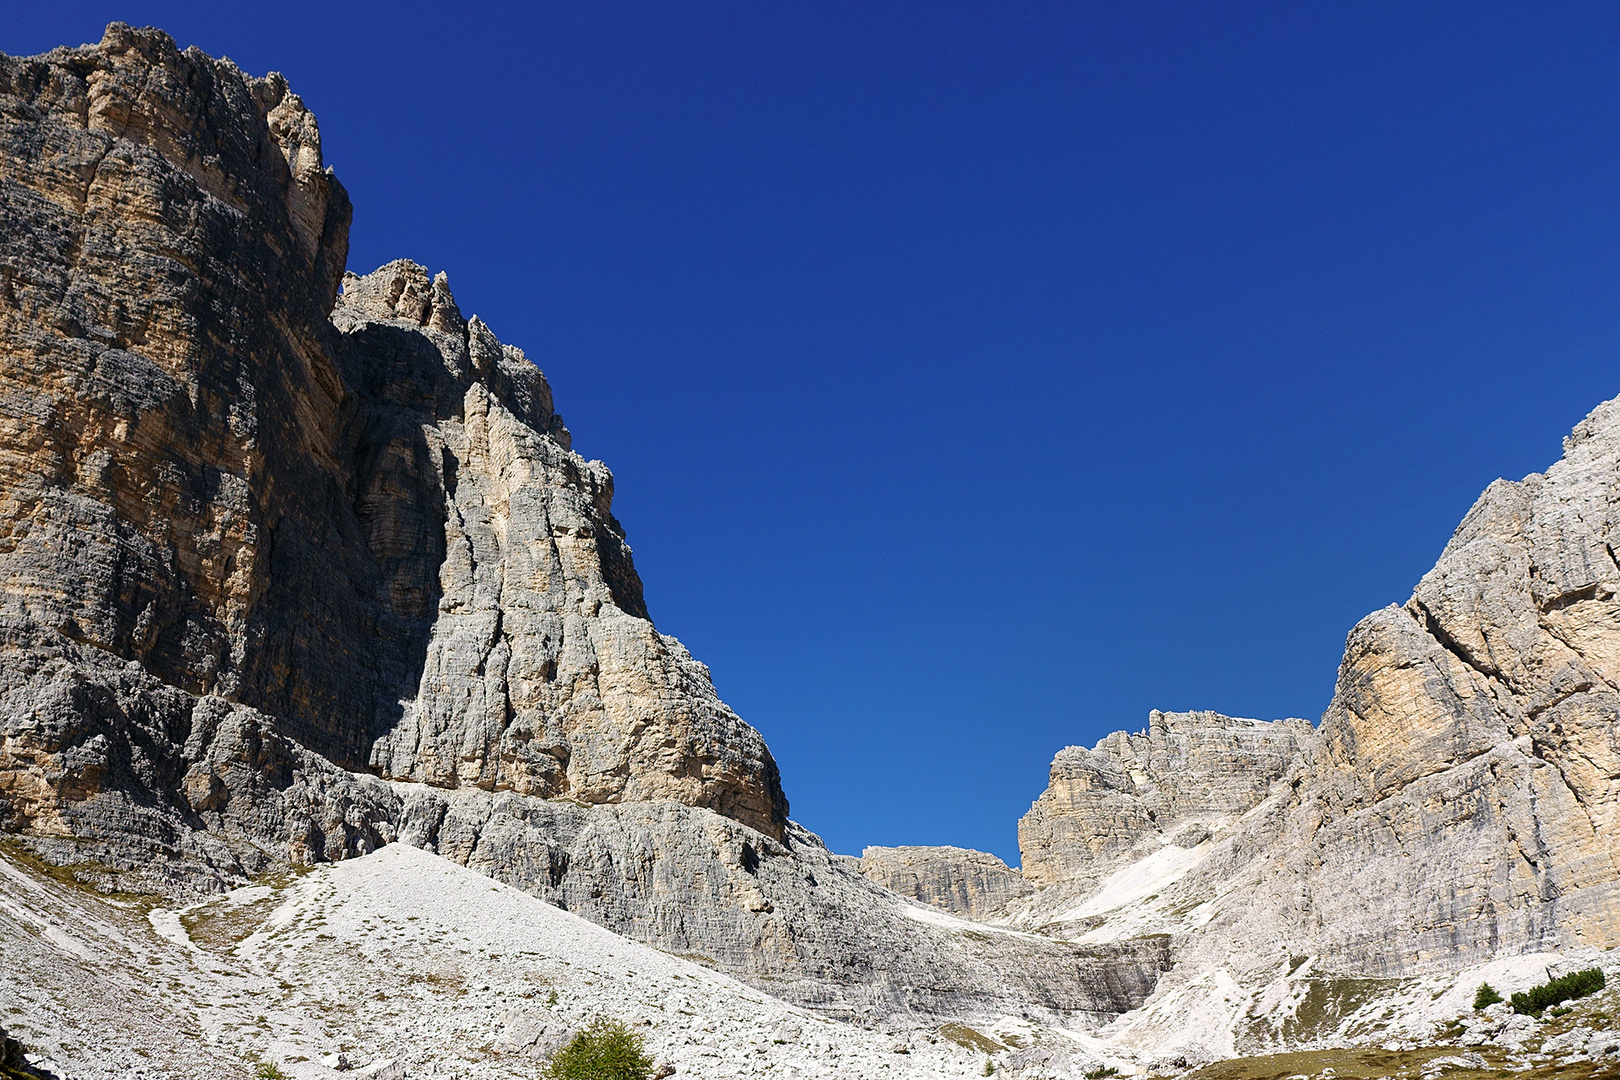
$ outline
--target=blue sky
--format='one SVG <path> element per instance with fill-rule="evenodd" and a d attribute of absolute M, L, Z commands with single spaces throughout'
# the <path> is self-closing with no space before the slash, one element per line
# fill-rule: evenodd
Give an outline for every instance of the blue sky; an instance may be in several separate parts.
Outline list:
<path fill-rule="evenodd" d="M 1619 387 L 1620 8 L 1605 4 L 1005 3 L 208 4 L 59 2 L 11 8 L 0 21 L 0 50 L 17 55 L 95 39 L 109 19 L 156 25 L 256 73 L 280 69 L 320 117 L 327 157 L 355 199 L 351 269 L 406 256 L 447 272 L 459 301 L 545 368 L 581 453 L 608 461 L 654 619 L 710 665 L 721 694 L 768 737 L 798 819 L 846 853 L 868 844 L 955 843 L 1017 859 L 1015 823 L 1041 789 L 1056 749 L 1143 725 L 1151 707 L 1317 718 L 1329 699 L 1345 633 L 1367 611 L 1405 598 L 1484 485 L 1550 465 L 1566 430 Z"/>

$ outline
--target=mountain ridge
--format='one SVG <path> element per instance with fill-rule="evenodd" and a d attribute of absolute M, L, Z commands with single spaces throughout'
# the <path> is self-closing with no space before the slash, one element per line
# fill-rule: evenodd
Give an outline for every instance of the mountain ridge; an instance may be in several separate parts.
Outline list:
<path fill-rule="evenodd" d="M 1319 725 L 1155 711 L 1145 731 L 1061 751 L 1020 830 L 1021 871 L 966 849 L 869 848 L 861 859 L 835 855 L 790 816 L 777 765 L 761 735 L 717 697 L 707 668 L 651 621 L 604 464 L 577 455 L 541 370 L 458 304 L 446 278 L 406 259 L 345 275 L 349 198 L 321 156 L 319 125 L 279 75 L 257 79 L 156 32 L 113 23 L 100 44 L 0 61 L 0 824 L 36 856 L 102 888 L 195 897 L 283 868 L 367 857 L 398 842 L 425 849 L 644 944 L 703 960 L 787 1002 L 858 1023 L 1017 1020 L 1034 1037 L 1097 1039 L 1144 1064 L 1168 1047 L 1188 1060 L 1289 1043 L 1312 986 L 1439 977 L 1514 957 L 1620 946 L 1620 862 L 1608 840 L 1620 819 L 1620 397 L 1593 409 L 1546 472 L 1489 485 L 1406 603 L 1374 611 L 1349 632 L 1334 696 Z"/>

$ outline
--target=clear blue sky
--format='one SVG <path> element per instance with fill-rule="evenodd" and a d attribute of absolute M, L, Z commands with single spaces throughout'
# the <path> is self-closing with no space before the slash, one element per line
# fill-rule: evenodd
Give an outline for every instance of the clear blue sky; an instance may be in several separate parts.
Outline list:
<path fill-rule="evenodd" d="M 706 3 L 55 3 L 11 5 L 0 19 L 0 49 L 16 55 L 96 39 L 108 19 L 155 25 L 255 73 L 281 69 L 320 117 L 327 155 L 356 202 L 351 268 L 407 256 L 448 273 L 459 301 L 542 364 L 582 453 L 608 461 L 654 619 L 710 665 L 721 693 L 773 746 L 796 817 L 846 853 L 868 844 L 955 843 L 1017 859 L 1015 829 L 1059 747 L 1142 726 L 1151 707 L 1317 718 L 1329 699 L 1345 632 L 1367 611 L 1405 598 L 1483 486 L 1551 464 L 1567 429 L 1620 387 L 1620 6 L 1570 3 Z"/>

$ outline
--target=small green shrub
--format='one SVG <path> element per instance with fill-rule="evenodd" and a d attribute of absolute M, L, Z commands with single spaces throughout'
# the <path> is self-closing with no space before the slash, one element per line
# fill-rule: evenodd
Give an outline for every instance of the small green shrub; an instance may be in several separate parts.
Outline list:
<path fill-rule="evenodd" d="M 621 1022 L 599 1016 L 580 1031 L 562 1048 L 558 1050 L 542 1075 L 547 1080 L 648 1080 L 654 1063 L 643 1052 L 643 1041 L 640 1035 L 632 1032 Z"/>
<path fill-rule="evenodd" d="M 1503 997 L 1487 982 L 1481 984 L 1476 992 L 1474 1000 L 1474 1007 L 1476 1011 L 1485 1009 L 1489 1006 L 1504 1001 Z"/>
<path fill-rule="evenodd" d="M 996 1070 L 992 1059 L 987 1057 L 984 1064 L 981 1075 L 987 1077 L 993 1076 Z"/>
<path fill-rule="evenodd" d="M 1114 1067 L 1104 1067 L 1089 1071 L 1083 1074 L 1086 1080 L 1102 1080 L 1106 1078 L 1114 1077 L 1118 1075 L 1118 1069 Z"/>
<path fill-rule="evenodd" d="M 264 1063 L 257 1066 L 255 1070 L 256 1080 L 291 1080 L 275 1063 Z"/>
<path fill-rule="evenodd" d="M 1512 1007 L 1517 1013 L 1534 1016 L 1539 1016 L 1543 1010 L 1570 1000 L 1582 997 L 1603 989 L 1606 985 L 1604 975 L 1600 969 L 1593 968 L 1575 972 L 1550 981 L 1526 991 L 1513 994 L 1511 998 Z"/>

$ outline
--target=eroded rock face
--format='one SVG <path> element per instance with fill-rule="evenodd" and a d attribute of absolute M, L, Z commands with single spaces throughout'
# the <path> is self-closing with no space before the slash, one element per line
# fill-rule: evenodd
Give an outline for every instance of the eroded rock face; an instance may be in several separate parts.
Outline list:
<path fill-rule="evenodd" d="M 1564 458 L 1544 473 L 1488 487 L 1408 602 L 1368 615 L 1349 635 L 1334 697 L 1314 734 L 1295 721 L 1272 726 L 1294 742 L 1252 747 L 1248 759 L 1218 751 L 1214 770 L 1168 751 L 1168 718 L 1158 713 L 1147 737 L 1112 735 L 1092 751 L 1065 749 L 1053 763 L 1052 784 L 1020 826 L 1026 873 L 1046 886 L 1011 912 L 1009 921 L 1093 944 L 1156 930 L 1171 935 L 1175 968 L 1118 1037 L 1142 1048 L 1210 1038 L 1221 1053 L 1286 1041 L 1286 1031 L 1259 1030 L 1244 1020 L 1304 992 L 1305 980 L 1408 976 L 1451 970 L 1505 955 L 1620 944 L 1620 864 L 1613 838 L 1620 816 L 1620 398 L 1597 407 L 1565 441 Z M 1205 830 L 1178 854 L 1176 829 L 1193 818 Z M 1187 722 L 1222 739 L 1221 725 L 1187 714 Z"/>
<path fill-rule="evenodd" d="M 1168 960 L 1168 939 L 1153 935 L 1094 947 L 923 913 L 860 874 L 849 858 L 831 854 L 816 836 L 790 822 L 780 842 L 711 811 L 666 801 L 580 807 L 563 800 L 395 784 L 404 802 L 399 825 L 401 838 L 529 891 L 620 933 L 733 973 L 776 996 L 832 1014 L 858 1018 L 893 1015 L 981 1018 L 1027 1013 L 1051 1020 L 1077 1016 L 1106 1020 L 1139 1004 L 1150 994 Z"/>
<path fill-rule="evenodd" d="M 1049 786 L 1018 824 L 1024 876 L 1035 885 L 1093 885 L 1125 862 L 1170 842 L 1192 847 L 1209 837 L 1211 828 L 1234 820 L 1266 798 L 1272 786 L 1316 741 L 1310 723 L 1295 719 L 1268 722 L 1228 717 L 1212 712 L 1167 713 L 1154 710 L 1145 733 L 1114 732 L 1091 749 L 1067 747 L 1052 762 Z"/>
<path fill-rule="evenodd" d="M 278 75 L 256 80 L 152 31 L 113 25 L 99 45 L 0 62 L 0 825 L 104 885 L 172 891 L 215 887 L 286 863 L 344 859 L 401 839 L 431 849 L 659 947 L 692 954 L 800 1003 L 852 1015 L 1117 1014 L 1146 998 L 1166 960 L 1162 937 L 1093 947 L 963 923 L 920 910 L 869 881 L 789 820 L 775 765 L 760 736 L 716 697 L 706 668 L 650 622 L 603 464 L 576 456 L 540 370 L 459 308 L 444 278 L 402 261 L 365 276 L 343 276 L 349 208 L 341 186 L 321 162 L 318 127 Z"/>
<path fill-rule="evenodd" d="M 1552 944 L 1613 946 L 1620 942 L 1620 868 L 1612 838 L 1620 822 L 1620 578 L 1620 398 L 1597 407 L 1566 439 L 1562 461 L 1517 483 L 1497 481 L 1485 491 L 1407 604 L 1371 614 L 1350 635 L 1333 702 L 1322 719 L 1323 760 L 1302 792 L 1294 834 L 1331 869 L 1317 889 L 1324 949 L 1342 965 L 1406 971 Z M 1407 918 L 1378 917 L 1345 901 L 1356 892 L 1400 899 Z"/>
<path fill-rule="evenodd" d="M 381 701 L 369 763 L 386 776 L 431 784 L 575 799 L 586 804 L 667 798 L 716 810 L 779 838 L 788 811 L 774 762 L 761 737 L 716 696 L 706 667 L 650 623 L 622 528 L 611 513 L 612 477 L 605 466 L 574 454 L 543 377 L 518 349 L 502 345 L 480 319 L 463 320 L 445 281 L 408 262 L 397 262 L 363 278 L 349 275 L 333 317 L 347 376 L 362 391 L 351 425 L 359 522 L 381 570 L 380 592 L 399 629 L 392 663 L 416 680 L 414 697 Z"/>
<path fill-rule="evenodd" d="M 716 698 L 705 668 L 649 622 L 627 544 L 611 512 L 612 474 L 574 455 L 542 374 L 476 319 L 464 320 L 444 280 L 404 262 L 340 286 L 349 217 L 347 195 L 322 163 L 316 121 L 278 75 L 257 80 L 155 32 L 112 25 L 100 45 L 0 62 L 0 523 L 0 650 L 0 815 L 9 827 L 57 837 L 121 836 L 124 819 L 141 821 L 149 842 L 173 849 L 226 806 L 234 781 L 216 769 L 191 717 L 210 698 L 255 717 L 248 725 L 348 772 L 599 802 L 665 797 L 712 808 L 780 837 L 788 808 L 764 741 Z M 364 814 L 315 849 L 372 845 L 387 836 Z M 248 861 L 312 843 L 291 826 Z"/>
<path fill-rule="evenodd" d="M 860 873 L 868 879 L 899 894 L 974 919 L 988 916 L 1014 899 L 1035 891 L 1018 871 L 1007 866 L 1001 859 L 989 853 L 948 846 L 871 847 L 864 850 L 858 864 Z"/>

